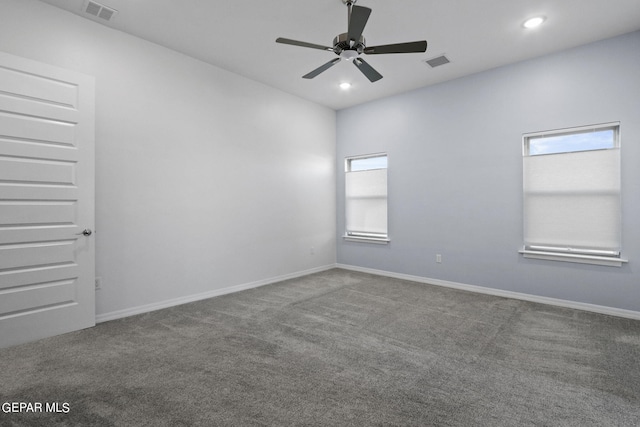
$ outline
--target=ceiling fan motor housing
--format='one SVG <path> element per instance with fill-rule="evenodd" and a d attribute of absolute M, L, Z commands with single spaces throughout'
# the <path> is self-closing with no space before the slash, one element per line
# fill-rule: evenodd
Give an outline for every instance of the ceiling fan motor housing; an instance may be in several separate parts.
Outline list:
<path fill-rule="evenodd" d="M 346 57 L 346 59 L 352 59 L 357 56 L 363 53 L 366 46 L 364 36 L 360 37 L 357 43 L 356 43 L 348 38 L 348 33 L 342 33 L 335 37 L 333 41 L 333 50 L 337 55 L 341 56 Z M 343 55 L 343 51 L 344 52 L 355 52 L 351 54 Z"/>

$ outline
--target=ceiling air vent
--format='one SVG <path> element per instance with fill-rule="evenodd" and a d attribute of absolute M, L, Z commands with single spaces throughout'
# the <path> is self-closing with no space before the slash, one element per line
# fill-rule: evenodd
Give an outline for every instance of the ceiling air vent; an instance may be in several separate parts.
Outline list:
<path fill-rule="evenodd" d="M 83 9 L 85 13 L 86 13 L 95 17 L 100 18 L 106 21 L 110 21 L 117 12 L 117 10 L 113 9 L 101 4 L 91 0 L 86 1 Z"/>
<path fill-rule="evenodd" d="M 449 63 L 451 61 L 444 55 L 440 55 L 440 56 L 426 60 L 425 62 L 430 66 L 433 68 Z"/>

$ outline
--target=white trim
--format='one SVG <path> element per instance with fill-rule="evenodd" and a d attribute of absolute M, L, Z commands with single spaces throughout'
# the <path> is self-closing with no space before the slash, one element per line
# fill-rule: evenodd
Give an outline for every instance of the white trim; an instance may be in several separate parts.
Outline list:
<path fill-rule="evenodd" d="M 640 320 L 640 311 L 636 311 L 585 303 L 546 297 L 478 286 L 459 283 L 442 280 L 385 271 L 342 264 L 336 264 L 337 269 L 338 268 L 405 280 L 473 292 L 490 295 L 514 299 L 538 303 L 585 311 L 625 318 Z"/>
<path fill-rule="evenodd" d="M 332 269 L 336 267 L 335 263 L 323 266 L 271 278 L 248 283 L 231 286 L 202 293 L 190 295 L 169 300 L 143 305 L 96 315 L 96 323 L 100 323 L 149 312 L 206 299 L 250 289 L 282 281 L 300 277 Z"/>
<path fill-rule="evenodd" d="M 574 254 L 555 252 L 550 252 L 530 250 L 519 250 L 519 253 L 523 255 L 524 258 L 528 258 L 557 261 L 601 265 L 605 266 L 622 267 L 623 262 L 627 264 L 628 260 L 616 257 L 599 256 L 579 254 Z"/>

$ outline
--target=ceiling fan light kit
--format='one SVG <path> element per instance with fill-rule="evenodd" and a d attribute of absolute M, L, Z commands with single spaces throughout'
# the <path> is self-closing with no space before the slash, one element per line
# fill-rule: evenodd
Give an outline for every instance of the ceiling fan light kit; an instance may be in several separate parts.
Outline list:
<path fill-rule="evenodd" d="M 334 38 L 332 47 L 325 46 L 281 37 L 276 39 L 278 43 L 328 51 L 335 53 L 338 57 L 326 63 L 303 76 L 306 79 L 311 79 L 330 68 L 342 59 L 352 62 L 371 82 L 379 81 L 383 76 L 359 56 L 363 55 L 402 53 L 424 53 L 427 48 L 427 40 L 367 47 L 363 32 L 372 10 L 368 8 L 354 5 L 357 0 L 341 0 L 348 7 L 348 29 L 346 33 L 339 34 Z"/>

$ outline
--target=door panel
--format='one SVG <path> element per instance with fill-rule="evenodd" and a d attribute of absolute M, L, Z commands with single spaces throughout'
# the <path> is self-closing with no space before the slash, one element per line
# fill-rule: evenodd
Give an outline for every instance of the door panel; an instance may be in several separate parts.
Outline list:
<path fill-rule="evenodd" d="M 3 137 L 11 139 L 31 141 L 38 142 L 43 144 L 72 145 L 75 139 L 75 128 L 76 124 L 57 120 L 44 119 L 37 117 L 27 117 L 16 114 L 0 113 L 0 125 Z"/>
<path fill-rule="evenodd" d="M 81 230 L 94 228 L 94 81 L 91 77 L 6 54 L 0 52 L 0 348 L 89 327 L 95 325 L 94 256 L 94 236 L 83 236 Z"/>
<path fill-rule="evenodd" d="M 75 166 L 75 162 L 65 162 L 49 160 L 43 160 L 25 157 L 0 157 L 0 181 L 7 182 L 38 183 L 71 185 L 74 184 Z"/>
<path fill-rule="evenodd" d="M 68 224 L 74 223 L 76 219 L 75 213 L 77 209 L 74 202 L 62 201 L 53 202 L 49 201 L 34 202 L 26 201 L 2 201 L 0 204 L 0 209 L 3 213 L 3 224 L 6 226 L 11 225 L 15 227 L 28 225 L 33 226 L 38 226 Z"/>
<path fill-rule="evenodd" d="M 18 271 L 6 271 L 0 272 L 0 290 L 22 287 L 37 283 L 45 283 L 48 281 L 58 281 L 77 276 L 77 264 L 73 263 L 63 264 L 44 266 L 34 267 L 27 269 L 22 269 Z"/>
<path fill-rule="evenodd" d="M 32 243 L 11 245 L 3 245 L 0 248 L 0 257 L 3 261 L 3 269 L 7 270 L 38 267 L 38 266 L 68 263 L 73 263 L 75 260 L 75 241 L 71 240 L 67 241 L 61 241 Z"/>
<path fill-rule="evenodd" d="M 76 289 L 77 285 L 73 279 L 63 281 L 33 284 L 28 287 L 21 289 L 10 290 L 4 293 L 1 301 L 0 299 L 0 310 L 5 316 L 9 316 L 38 309 L 57 307 L 67 304 L 74 304 L 76 300 Z"/>
<path fill-rule="evenodd" d="M 49 77 L 38 70 L 35 74 L 31 74 L 18 64 L 14 68 L 12 63 L 8 63 L 0 67 L 0 91 L 5 93 L 14 94 L 37 101 L 73 108 L 77 108 L 78 98 L 78 87 L 77 83 L 58 80 L 54 77 Z M 22 64 L 27 62 L 20 58 Z M 36 64 L 37 68 L 43 64 Z M 57 75 L 60 76 L 59 70 L 57 70 Z"/>

